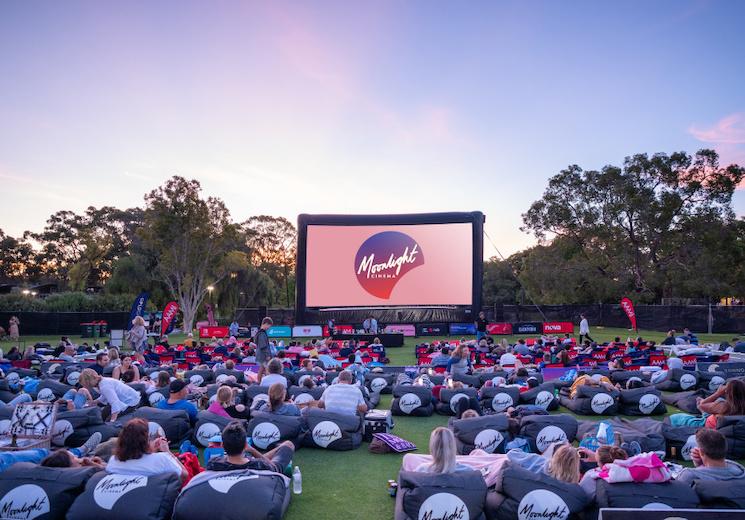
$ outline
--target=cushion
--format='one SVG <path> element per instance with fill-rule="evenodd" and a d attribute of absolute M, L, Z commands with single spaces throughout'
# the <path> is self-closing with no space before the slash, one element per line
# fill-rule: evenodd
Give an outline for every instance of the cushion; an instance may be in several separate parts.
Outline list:
<path fill-rule="evenodd" d="M 480 473 L 476 471 L 459 471 L 448 474 L 434 474 L 419 472 L 411 472 L 401 471 L 399 475 L 399 485 L 396 502 L 395 520 L 447 519 L 474 520 L 482 518 L 487 490 L 486 485 Z"/>

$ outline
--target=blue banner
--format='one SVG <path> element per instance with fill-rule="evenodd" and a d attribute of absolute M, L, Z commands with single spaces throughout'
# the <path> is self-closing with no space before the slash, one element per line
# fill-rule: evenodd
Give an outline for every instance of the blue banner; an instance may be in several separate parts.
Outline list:
<path fill-rule="evenodd" d="M 276 337 L 284 338 L 288 338 L 292 337 L 292 331 L 291 327 L 287 326 L 271 326 L 267 331 L 267 336 L 271 338 L 278 338 Z"/>
<path fill-rule="evenodd" d="M 149 292 L 142 292 L 134 301 L 131 310 L 129 320 L 127 326 L 127 330 L 131 329 L 132 325 L 132 322 L 136 316 L 144 316 L 146 306 L 149 296 Z"/>
<path fill-rule="evenodd" d="M 451 323 L 449 326 L 449 335 L 476 335 L 476 327 L 474 323 Z"/>

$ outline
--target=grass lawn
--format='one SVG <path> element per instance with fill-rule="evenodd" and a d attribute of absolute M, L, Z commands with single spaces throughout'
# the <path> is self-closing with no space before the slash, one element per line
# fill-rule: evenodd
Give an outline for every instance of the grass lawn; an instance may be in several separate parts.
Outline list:
<path fill-rule="evenodd" d="M 393 515 L 394 500 L 387 495 L 386 480 L 396 479 L 401 463 L 402 455 L 392 454 L 381 455 L 369 454 L 366 442 L 360 449 L 346 452 L 338 452 L 304 448 L 299 450 L 294 459 L 294 464 L 300 466 L 303 476 L 303 494 L 293 497 L 287 515 L 288 520 L 296 520 L 312 518 L 325 519 L 359 518 L 372 519 L 390 519 Z M 429 435 L 433 428 L 446 425 L 448 418 L 436 414 L 428 418 L 396 417 L 393 433 L 415 443 L 423 453 L 427 453 Z M 392 365 L 415 365 L 414 346 L 417 342 L 434 340 L 439 338 L 406 338 L 404 347 L 387 349 Z M 630 330 L 594 327 L 590 333 L 596 341 L 608 341 L 619 335 L 624 341 L 628 335 L 637 336 Z M 718 342 L 731 338 L 732 334 L 700 334 L 701 342 Z M 43 341 L 56 345 L 59 337 L 23 337 L 27 346 Z M 663 332 L 639 331 L 645 339 L 659 342 L 666 336 Z M 391 395 L 384 395 L 379 405 L 381 409 L 390 409 Z M 171 342 L 183 340 L 184 335 L 172 335 Z M 5 353 L 9 348 L 10 342 L 0 343 Z M 598 420 L 597 416 L 582 417 L 577 415 L 577 419 L 589 419 Z M 71 337 L 72 342 L 85 341 L 79 337 Z M 677 409 L 668 406 L 669 413 L 678 413 Z M 572 413 L 562 407 L 556 413 Z M 519 337 L 506 337 L 512 343 Z"/>

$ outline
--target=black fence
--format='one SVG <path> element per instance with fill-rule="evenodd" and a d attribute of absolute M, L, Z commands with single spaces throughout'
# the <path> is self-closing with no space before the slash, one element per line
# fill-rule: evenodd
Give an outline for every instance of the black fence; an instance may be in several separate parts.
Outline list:
<path fill-rule="evenodd" d="M 20 321 L 20 332 L 22 336 L 37 335 L 79 335 L 81 331 L 81 323 L 96 321 L 106 321 L 109 329 L 125 329 L 129 316 L 129 312 L 0 312 L 0 325 L 8 331 L 8 322 L 12 316 L 17 316 Z"/>

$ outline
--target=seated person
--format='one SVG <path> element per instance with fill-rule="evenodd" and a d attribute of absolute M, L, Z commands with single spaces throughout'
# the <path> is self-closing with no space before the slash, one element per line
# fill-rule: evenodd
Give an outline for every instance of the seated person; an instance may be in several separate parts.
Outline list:
<path fill-rule="evenodd" d="M 578 377 L 573 383 L 570 389 L 570 396 L 573 400 L 576 396 L 577 391 L 579 387 L 584 385 L 604 388 L 611 391 L 615 389 L 608 377 L 599 374 L 589 375 L 585 374 Z"/>
<path fill-rule="evenodd" d="M 740 481 L 745 485 L 745 468 L 740 464 L 725 458 L 727 450 L 727 441 L 723 434 L 716 430 L 701 427 L 696 433 L 696 443 L 698 447 L 691 449 L 691 455 L 695 468 L 684 468 L 675 480 L 691 483 L 695 480 Z"/>
<path fill-rule="evenodd" d="M 447 367 L 450 360 L 450 351 L 448 347 L 442 347 L 438 354 L 432 357 L 430 363 L 431 367 Z"/>
<path fill-rule="evenodd" d="M 568 443 L 553 443 L 543 454 L 527 453 L 518 449 L 512 449 L 506 455 L 510 463 L 532 472 L 539 473 L 544 473 L 558 480 L 568 483 L 578 483 L 580 479 L 580 458 L 576 449 Z"/>
<path fill-rule="evenodd" d="M 69 343 L 65 344 L 63 353 L 59 355 L 59 359 L 69 362 L 75 362 L 75 355 L 77 354 L 76 347 Z"/>
<path fill-rule="evenodd" d="M 456 461 L 457 448 L 455 438 L 452 430 L 444 427 L 437 427 L 431 432 L 429 443 L 429 449 L 432 459 L 432 463 L 422 463 L 414 471 L 439 474 L 446 473 L 452 473 L 457 471 L 470 470 L 471 468 Z"/>
<path fill-rule="evenodd" d="M 598 467 L 588 470 L 582 478 L 579 483 L 589 497 L 594 499 L 596 490 L 596 481 L 600 472 L 606 464 L 610 464 L 616 460 L 626 460 L 628 457 L 627 453 L 622 448 L 611 445 L 602 445 L 595 452 L 583 447 L 577 448 L 580 458 L 589 461 L 595 461 Z"/>
<path fill-rule="evenodd" d="M 109 364 L 110 360 L 107 352 L 101 352 L 96 355 L 96 360 L 94 364 L 89 367 L 99 375 L 103 375 L 103 371 L 105 367 Z"/>
<path fill-rule="evenodd" d="M 276 358 L 272 358 L 267 365 L 267 373 L 261 378 L 260 385 L 269 387 L 277 382 L 287 388 L 287 379 L 282 374 L 283 369 L 282 362 Z"/>
<path fill-rule="evenodd" d="M 300 410 L 295 404 L 286 402 L 286 388 L 280 383 L 274 383 L 268 389 L 269 402 L 264 401 L 255 409 L 258 411 L 280 415 L 295 416 L 301 416 Z"/>
<path fill-rule="evenodd" d="M 121 365 L 114 368 L 111 377 L 114 379 L 119 379 L 128 382 L 136 382 L 140 380 L 140 376 L 139 367 L 133 363 L 131 356 L 126 356 L 121 361 Z M 128 375 L 131 371 L 131 375 Z"/>
<path fill-rule="evenodd" d="M 233 404 L 233 391 L 231 387 L 227 386 L 220 386 L 216 393 L 216 399 L 208 406 L 207 411 L 226 418 L 232 418 L 226 409 Z"/>
<path fill-rule="evenodd" d="M 359 387 L 353 384 L 353 377 L 350 371 L 344 370 L 338 375 L 338 383 L 328 386 L 325 390 L 319 401 L 318 406 L 332 412 L 353 415 L 359 413 L 364 414 L 368 409 L 361 391 Z"/>
<path fill-rule="evenodd" d="M 74 454 L 67 450 L 57 450 L 44 458 L 40 463 L 41 466 L 46 467 L 71 468 L 84 467 L 93 467 L 99 470 L 105 470 L 107 464 L 100 457 L 76 457 Z"/>
<path fill-rule="evenodd" d="M 274 449 L 262 454 L 247 443 L 247 433 L 242 424 L 236 421 L 227 425 L 222 432 L 222 445 L 225 452 L 225 456 L 212 457 L 208 462 L 206 470 L 211 471 L 228 471 L 245 469 L 263 470 L 284 473 L 284 469 L 291 463 L 294 452 L 294 445 L 289 441 L 284 441 Z"/>
<path fill-rule="evenodd" d="M 125 424 L 118 436 L 115 452 L 106 465 L 106 469 L 108 473 L 124 475 L 151 476 L 172 473 L 178 476 L 183 481 L 189 473 L 174 453 L 170 451 L 167 439 L 160 437 L 150 440 L 148 422 L 140 418 L 131 420 Z"/>
<path fill-rule="evenodd" d="M 169 398 L 160 400 L 156 405 L 157 408 L 167 410 L 182 410 L 186 411 L 192 424 L 196 423 L 197 417 L 197 407 L 192 403 L 185 399 L 188 394 L 187 383 L 179 378 L 169 383 Z"/>
<path fill-rule="evenodd" d="M 527 384 L 527 380 L 529 376 L 528 370 L 524 367 L 521 367 L 507 379 L 510 384 L 514 384 L 524 386 Z"/>

